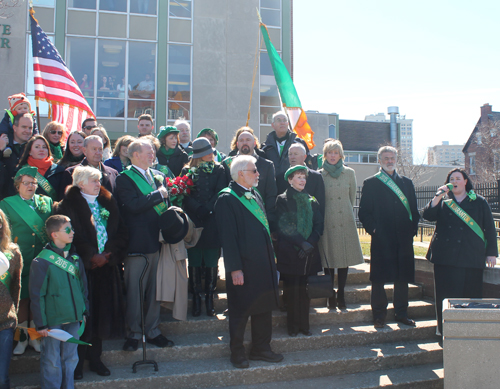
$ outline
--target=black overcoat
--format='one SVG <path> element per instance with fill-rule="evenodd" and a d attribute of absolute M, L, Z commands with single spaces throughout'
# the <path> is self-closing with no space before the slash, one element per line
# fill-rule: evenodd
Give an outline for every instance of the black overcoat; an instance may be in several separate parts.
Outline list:
<path fill-rule="evenodd" d="M 486 256 L 498 256 L 497 239 L 493 217 L 489 205 L 482 196 L 477 195 L 476 200 L 470 200 L 467 196 L 459 205 L 482 229 L 487 242 L 486 247 L 483 240 L 468 226 L 441 200 L 435 207 L 431 207 L 431 202 L 424 208 L 423 218 L 430 221 L 436 221 L 436 228 L 429 247 L 426 257 L 432 262 L 439 265 L 453 266 L 471 268 L 485 268 Z M 452 194 L 448 194 L 444 199 L 454 198 Z"/>
<path fill-rule="evenodd" d="M 204 227 L 202 234 L 195 247 L 202 249 L 216 249 L 221 247 L 217 231 L 217 227 L 213 211 L 220 191 L 228 185 L 223 168 L 220 164 L 215 163 L 212 173 L 208 174 L 198 169 L 198 178 L 195 183 L 195 186 L 190 195 L 184 198 L 183 208 L 188 215 L 197 227 Z M 182 170 L 182 175 L 186 174 L 190 169 L 186 168 Z"/>
<path fill-rule="evenodd" d="M 183 168 L 189 161 L 189 157 L 187 153 L 178 145 L 175 149 L 174 153 L 170 156 L 166 156 L 160 151 L 157 152 L 158 163 L 162 165 L 167 166 L 175 176 L 179 176 Z"/>
<path fill-rule="evenodd" d="M 96 201 L 109 212 L 106 230 L 108 235 L 108 239 L 105 245 L 105 252 L 112 252 L 107 264 L 99 268 L 91 269 L 91 260 L 94 254 L 98 254 L 98 246 L 96 230 L 92 221 L 92 213 L 85 198 L 81 194 L 79 187 L 72 186 L 67 189 L 64 200 L 54 204 L 54 214 L 62 214 L 69 217 L 75 232 L 73 244 L 84 264 L 87 278 L 89 295 L 90 317 L 86 327 L 85 339 L 89 339 L 93 335 L 98 336 L 103 339 L 120 337 L 124 335 L 124 301 L 119 270 L 127 253 L 128 239 L 127 229 L 120 215 L 117 203 L 109 191 L 102 187 Z"/>
<path fill-rule="evenodd" d="M 270 311 L 278 307 L 278 282 L 273 248 L 270 236 L 262 223 L 242 204 L 240 200 L 230 193 L 222 193 L 216 202 L 215 211 L 217 225 L 220 235 L 223 250 L 226 275 L 226 285 L 228 297 L 228 308 L 234 316 L 252 315 Z M 235 286 L 232 282 L 231 271 L 243 270 L 244 280 L 244 285 Z M 245 190 L 235 182 L 230 182 L 229 187 L 239 196 L 243 196 Z M 255 192 L 256 199 L 263 211 L 264 209 L 260 196 Z"/>
<path fill-rule="evenodd" d="M 313 227 L 310 236 L 306 239 L 297 232 L 297 204 L 293 194 L 299 193 L 294 189 L 289 187 L 285 192 L 277 197 L 276 206 L 276 210 L 278 222 L 278 239 L 275 243 L 275 250 L 277 258 L 277 268 L 280 273 L 297 276 L 314 275 L 322 270 L 321 260 L 318 248 L 318 241 L 323 233 L 324 225 L 324 218 L 321 213 L 319 204 L 309 196 L 311 203 L 313 214 Z M 298 251 L 305 240 L 314 246 L 314 252 L 306 259 L 299 258 Z"/>
<path fill-rule="evenodd" d="M 410 220 L 408 211 L 395 193 L 375 176 L 369 177 L 364 181 L 358 215 L 367 233 L 371 235 L 371 248 L 370 281 L 383 283 L 399 281 L 414 282 L 414 263 L 413 236 L 417 234 L 419 217 L 415 192 L 413 184 L 409 178 L 395 174 L 393 179 L 409 201 L 410 208 L 412 215 L 412 220 Z"/>

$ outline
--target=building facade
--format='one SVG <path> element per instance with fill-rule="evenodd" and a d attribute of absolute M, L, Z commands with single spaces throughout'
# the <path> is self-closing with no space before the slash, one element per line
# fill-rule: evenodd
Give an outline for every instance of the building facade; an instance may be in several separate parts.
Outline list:
<path fill-rule="evenodd" d="M 137 135 L 137 117 L 146 112 L 155 118 L 155 128 L 173 123 L 180 116 L 191 122 L 193 135 L 208 127 L 218 131 L 221 150 L 227 151 L 232 136 L 238 128 L 245 125 L 250 101 L 251 105 L 249 125 L 263 138 L 271 129 L 270 122 L 272 114 L 280 109 L 278 92 L 265 46 L 261 47 L 256 77 L 253 83 L 253 74 L 257 45 L 260 41 L 257 9 L 268 28 L 271 40 L 282 57 L 287 69 L 291 69 L 292 48 L 291 37 L 292 0 L 204 1 L 200 0 L 167 1 L 159 0 L 34 0 L 35 17 L 44 31 L 52 39 L 97 117 L 113 139 L 125 134 Z M 4 21 L 9 27 L 10 48 L 0 49 L 0 62 L 4 70 L 0 76 L 0 94 L 4 100 L 0 107 L 8 109 L 7 96 L 24 90 L 32 102 L 34 93 L 28 2 L 21 2 Z M 47 122 L 48 105 L 41 102 L 42 125 Z"/>
<path fill-rule="evenodd" d="M 399 126 L 398 137 L 399 149 L 401 153 L 401 157 L 410 163 L 413 163 L 413 119 L 407 119 L 405 115 L 401 115 L 397 114 L 397 122 Z M 385 122 L 389 123 L 391 119 L 388 119 L 384 113 L 365 115 L 365 121 L 380 122 Z"/>
<path fill-rule="evenodd" d="M 449 145 L 449 141 L 443 141 L 442 145 L 438 145 L 428 148 L 428 165 L 442 165 L 461 166 L 461 167 L 465 166 L 465 159 L 464 155 L 462 151 L 464 145 Z"/>

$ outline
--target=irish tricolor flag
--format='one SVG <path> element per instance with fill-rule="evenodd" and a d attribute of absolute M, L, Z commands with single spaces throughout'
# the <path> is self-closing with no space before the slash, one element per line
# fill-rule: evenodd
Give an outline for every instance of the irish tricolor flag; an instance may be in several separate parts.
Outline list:
<path fill-rule="evenodd" d="M 279 92 L 281 102 L 289 117 L 291 127 L 296 134 L 305 141 L 310 149 L 314 148 L 315 144 L 313 140 L 314 133 L 309 125 L 307 121 L 307 117 L 301 106 L 301 103 L 290 75 L 278 53 L 270 40 L 267 28 L 264 23 L 260 23 L 261 30 L 275 77 Z"/>
<path fill-rule="evenodd" d="M 74 338 L 71 334 L 66 331 L 59 329 L 49 329 L 48 332 L 48 336 L 60 341 L 63 342 L 73 343 L 81 345 L 87 345 L 91 346 L 91 344 L 84 342 Z M 27 328 L 28 333 L 31 339 L 40 339 L 42 336 L 37 332 L 35 328 Z M 78 333 L 80 337 L 83 334 L 85 325 L 83 321 Z"/>

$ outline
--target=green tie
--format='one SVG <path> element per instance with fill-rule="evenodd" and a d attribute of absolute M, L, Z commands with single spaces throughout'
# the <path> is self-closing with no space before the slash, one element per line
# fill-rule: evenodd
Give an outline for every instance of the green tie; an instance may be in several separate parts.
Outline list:
<path fill-rule="evenodd" d="M 30 207 L 35 208 L 35 203 L 33 199 L 29 199 L 31 200 L 24 200 Z"/>
<path fill-rule="evenodd" d="M 284 144 L 279 146 L 280 148 L 279 153 L 281 157 L 284 148 Z"/>
<path fill-rule="evenodd" d="M 146 175 L 148 183 L 149 183 L 153 190 L 155 190 L 157 189 L 153 178 L 149 170 L 150 169 L 146 170 Z"/>

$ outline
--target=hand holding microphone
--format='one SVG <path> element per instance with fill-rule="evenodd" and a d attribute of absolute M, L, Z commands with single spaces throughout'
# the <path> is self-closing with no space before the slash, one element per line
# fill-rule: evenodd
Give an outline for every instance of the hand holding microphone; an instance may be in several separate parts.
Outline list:
<path fill-rule="evenodd" d="M 447 193 L 447 192 L 452 190 L 453 188 L 453 184 L 449 183 L 439 188 L 435 195 L 436 197 Z"/>

